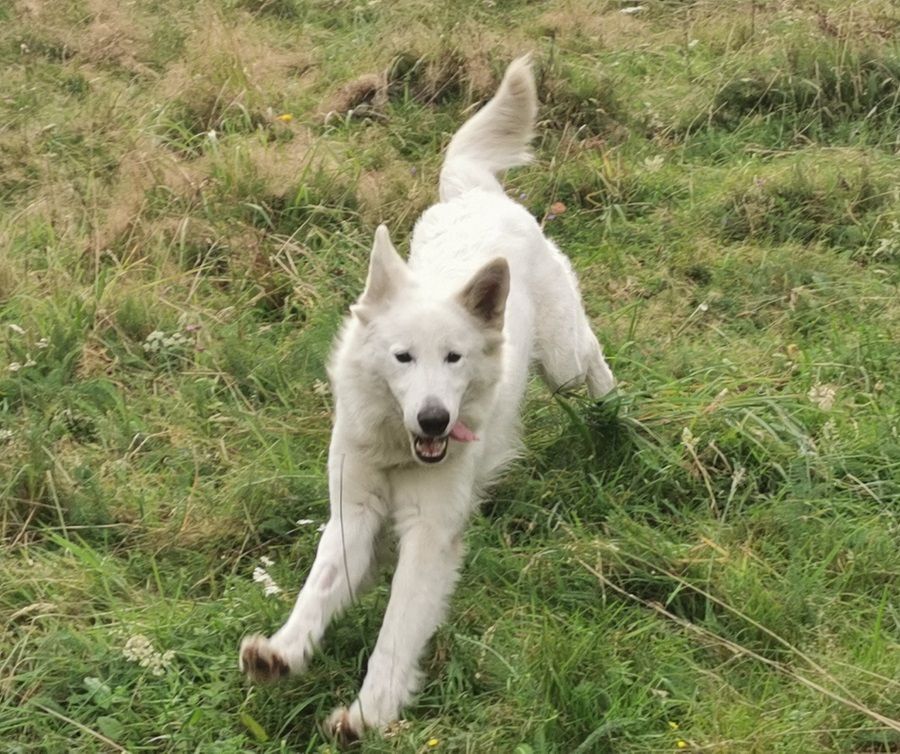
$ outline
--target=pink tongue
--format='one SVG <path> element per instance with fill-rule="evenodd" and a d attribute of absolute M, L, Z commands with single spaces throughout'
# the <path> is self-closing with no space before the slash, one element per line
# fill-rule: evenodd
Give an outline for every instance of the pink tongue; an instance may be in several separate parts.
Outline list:
<path fill-rule="evenodd" d="M 458 421 L 452 428 L 449 435 L 452 438 L 460 442 L 468 442 L 477 441 L 478 437 L 465 424 L 460 421 Z"/>

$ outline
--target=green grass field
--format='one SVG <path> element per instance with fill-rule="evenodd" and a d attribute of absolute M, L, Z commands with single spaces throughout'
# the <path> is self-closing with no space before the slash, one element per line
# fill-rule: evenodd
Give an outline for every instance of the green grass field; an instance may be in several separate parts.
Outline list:
<path fill-rule="evenodd" d="M 593 321 L 621 384 L 618 396 L 595 405 L 579 394 L 552 397 L 535 378 L 525 407 L 526 452 L 495 488 L 469 531 L 465 570 L 448 619 L 428 649 L 425 690 L 388 737 L 366 736 L 362 752 L 600 752 L 900 752 L 900 8 L 890 0 L 686 2 L 595 1 L 253 0 L 193 1 L 4 0 L 0 11 L 0 752 L 321 752 L 334 750 L 317 726 L 333 707 L 354 698 L 386 604 L 389 577 L 332 627 L 308 674 L 274 687 L 250 688 L 235 667 L 241 635 L 278 628 L 306 574 L 327 509 L 325 462 L 331 419 L 324 364 L 340 318 L 361 290 L 373 229 L 383 220 L 403 250 L 416 216 L 435 199 L 440 152 L 455 128 L 491 93 L 509 59 L 529 49 L 535 53 L 542 102 L 536 164 L 509 175 L 507 184 L 573 259 Z M 283 591 L 266 596 L 262 567 Z"/>

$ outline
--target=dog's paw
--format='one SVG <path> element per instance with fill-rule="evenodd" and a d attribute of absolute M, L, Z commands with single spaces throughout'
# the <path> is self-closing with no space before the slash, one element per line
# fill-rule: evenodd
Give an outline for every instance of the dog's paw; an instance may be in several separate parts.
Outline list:
<path fill-rule="evenodd" d="M 275 681 L 287 675 L 290 671 L 290 666 L 286 660 L 272 645 L 269 639 L 258 634 L 245 637 L 242 641 L 239 656 L 239 668 L 254 682 L 259 683 Z"/>
<path fill-rule="evenodd" d="M 324 726 L 327 733 L 341 746 L 347 746 L 359 740 L 363 731 L 363 724 L 361 719 L 353 719 L 359 717 L 352 714 L 351 710 L 346 707 L 342 706 L 335 709 L 326 720 Z"/>

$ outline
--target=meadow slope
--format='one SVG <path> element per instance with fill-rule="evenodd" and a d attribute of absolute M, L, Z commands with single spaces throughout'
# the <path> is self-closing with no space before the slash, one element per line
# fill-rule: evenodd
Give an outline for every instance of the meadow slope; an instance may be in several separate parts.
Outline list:
<path fill-rule="evenodd" d="M 547 1 L 230 0 L 206 1 L 3 0 L 0 17 L 0 752 L 327 752 L 317 721 L 355 694 L 386 603 L 388 577 L 333 627 L 307 675 L 273 687 L 250 688 L 236 670 L 240 636 L 278 627 L 308 568 L 327 508 L 325 459 L 331 423 L 324 362 L 343 313 L 361 290 L 373 229 L 385 221 L 402 250 L 417 215 L 435 199 L 440 153 L 455 128 L 489 95 L 512 56 L 534 51 L 542 103 L 535 165 L 509 174 L 507 185 L 574 261 L 589 311 L 621 386 L 616 396 L 596 404 L 579 394 L 551 396 L 536 379 L 528 392 L 525 453 L 491 493 L 467 538 L 469 554 L 450 616 L 428 650 L 425 690 L 388 738 L 366 737 L 365 752 L 892 752 L 900 750 L 900 42 L 900 9 L 889 0 L 641 2 Z"/>

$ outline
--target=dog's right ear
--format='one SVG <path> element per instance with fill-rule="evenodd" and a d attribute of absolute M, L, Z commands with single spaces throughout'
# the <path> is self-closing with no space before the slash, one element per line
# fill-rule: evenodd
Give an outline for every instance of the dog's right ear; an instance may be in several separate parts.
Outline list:
<path fill-rule="evenodd" d="M 350 309 L 351 313 L 364 323 L 369 322 L 376 312 L 402 287 L 407 283 L 409 276 L 408 268 L 393 246 L 386 226 L 382 224 L 376 229 L 365 290 L 357 302 Z"/>

